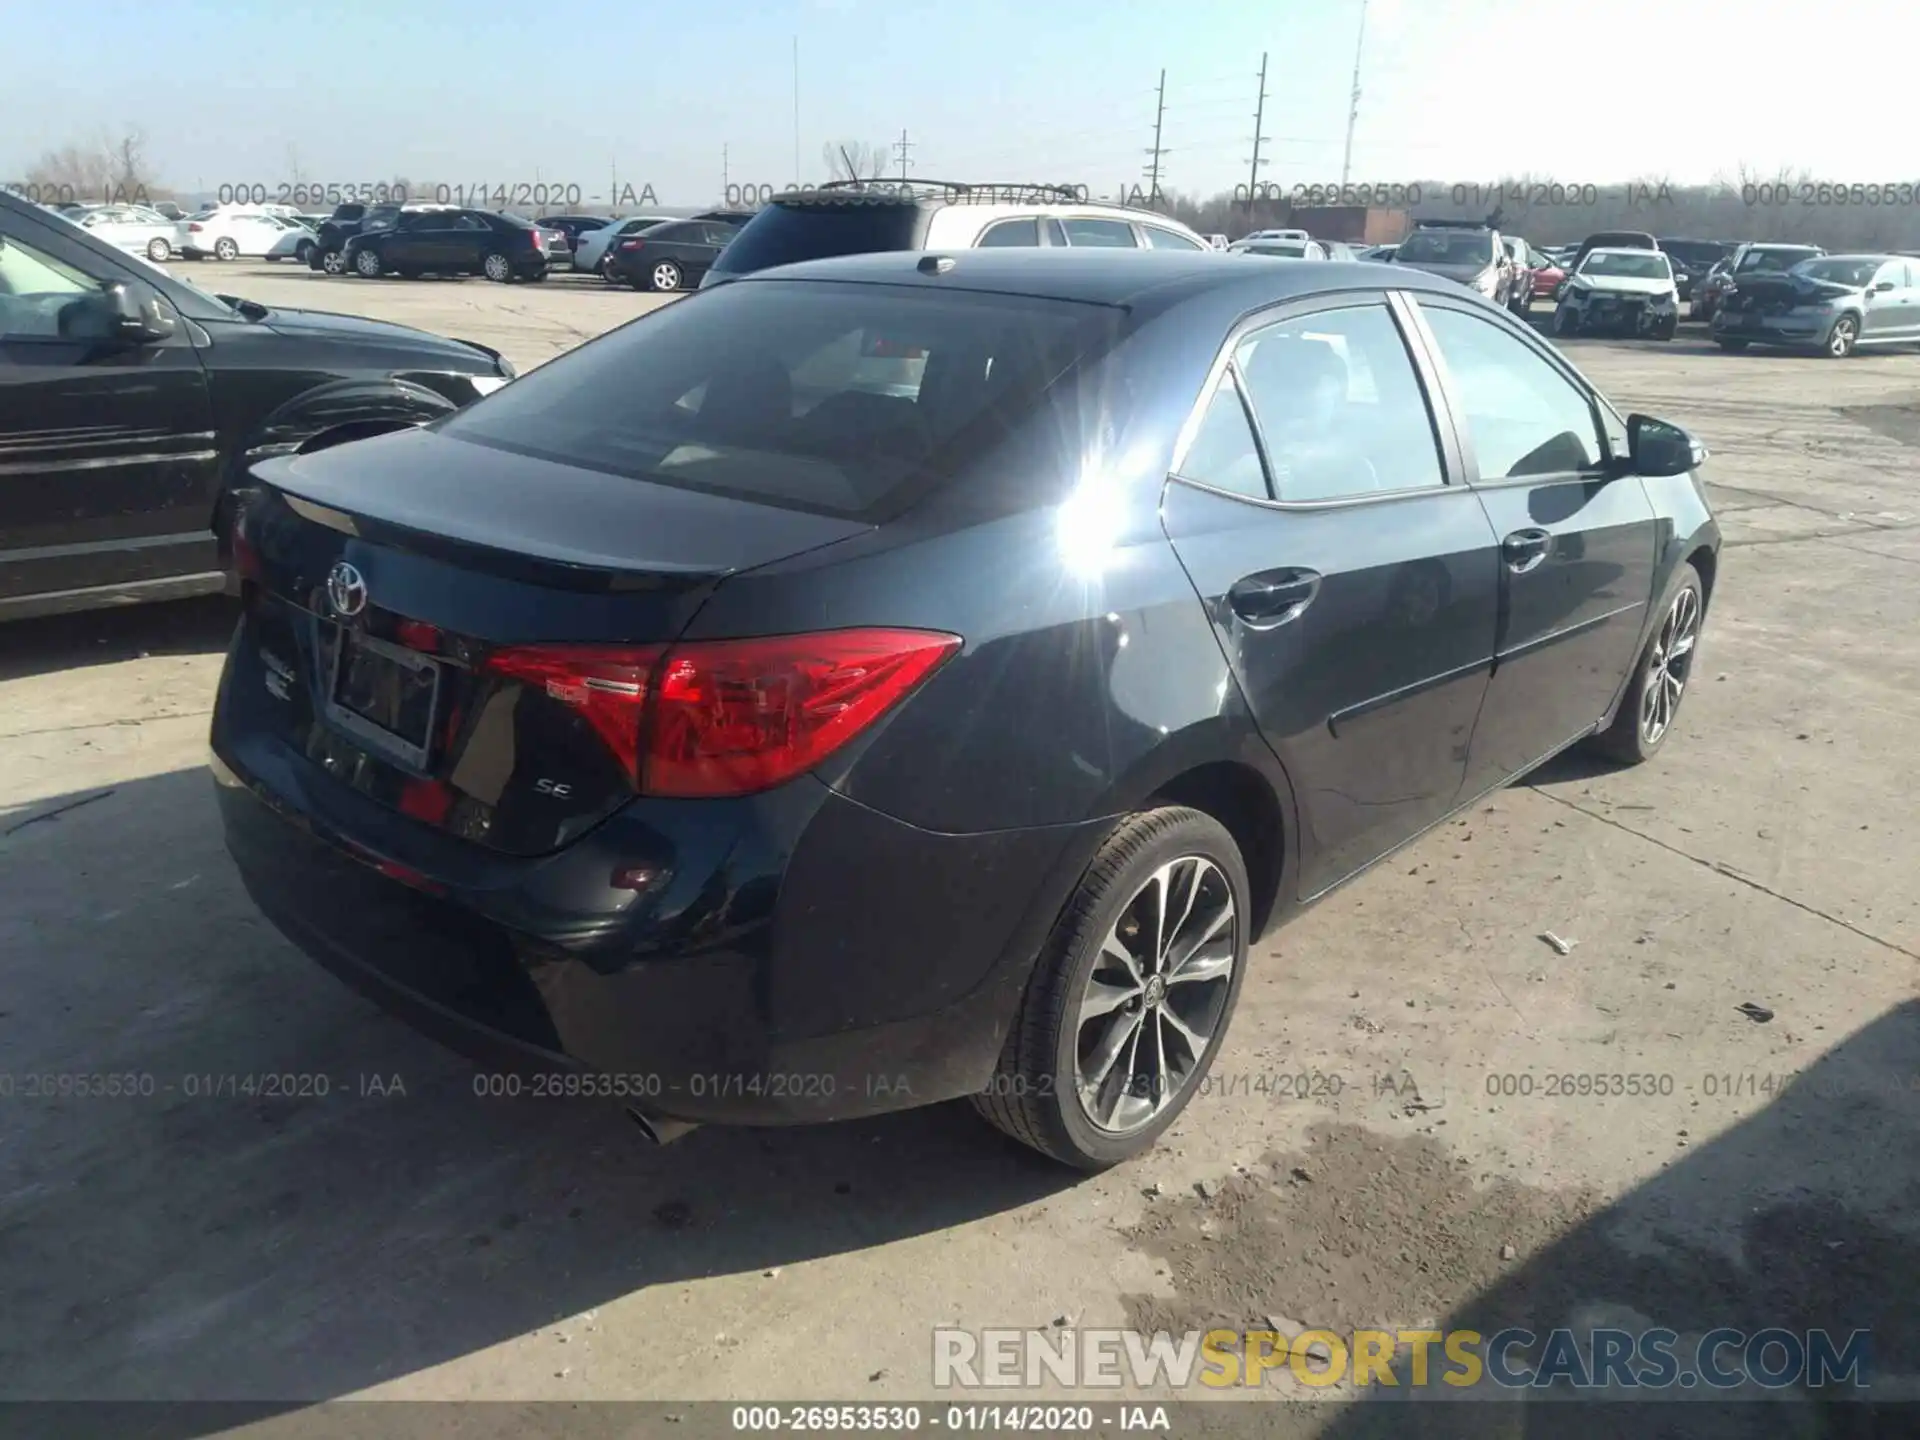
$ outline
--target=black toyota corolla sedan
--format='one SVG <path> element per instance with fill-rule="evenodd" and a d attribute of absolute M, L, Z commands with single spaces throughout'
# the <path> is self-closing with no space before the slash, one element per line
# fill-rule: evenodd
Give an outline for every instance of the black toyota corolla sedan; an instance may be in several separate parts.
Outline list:
<path fill-rule="evenodd" d="M 846 1117 L 968 1096 L 993 1124 L 1065 1163 L 1096 1170 L 1142 1150 L 1183 1110 L 1220 1050 L 1255 939 L 1448 815 L 1582 739 L 1629 763 L 1664 746 L 1691 678 L 1720 538 L 1694 473 L 1706 452 L 1673 424 L 1618 413 L 1549 345 L 1474 294 L 1396 267 L 1153 253 L 1004 251 L 856 256 L 765 271 L 650 314 L 423 428 L 256 467 L 236 524 L 245 606 L 220 685 L 211 741 L 228 846 L 259 908 L 322 964 L 488 1066 L 570 1076 L 577 1093 L 619 1097 L 658 1139 L 700 1122 L 785 1123 Z"/>

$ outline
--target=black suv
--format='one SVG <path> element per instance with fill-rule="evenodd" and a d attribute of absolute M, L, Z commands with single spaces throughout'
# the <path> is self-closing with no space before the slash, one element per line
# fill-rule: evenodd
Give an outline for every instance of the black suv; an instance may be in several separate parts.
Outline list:
<path fill-rule="evenodd" d="M 369 223 L 345 243 L 345 272 L 370 279 L 391 272 L 407 277 L 430 273 L 443 275 L 478 274 L 497 282 L 545 279 L 553 257 L 547 232 L 525 217 L 502 212 L 451 208 L 403 212 L 392 223 L 376 229 Z"/>
<path fill-rule="evenodd" d="M 218 591 L 224 566 L 215 536 L 229 483 L 262 457 L 305 452 L 438 418 L 512 378 L 514 369 L 493 350 L 390 323 L 311 311 L 279 309 L 201 291 L 38 207 L 0 193 L 0 570 L 0 619 Z"/>

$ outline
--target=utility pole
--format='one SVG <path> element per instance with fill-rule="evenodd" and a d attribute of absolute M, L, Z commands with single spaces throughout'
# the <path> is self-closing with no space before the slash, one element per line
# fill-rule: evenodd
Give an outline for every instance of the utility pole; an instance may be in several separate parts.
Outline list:
<path fill-rule="evenodd" d="M 722 196 L 723 202 L 727 199 L 730 186 L 729 153 L 729 146 L 723 141 L 723 187 Z"/>
<path fill-rule="evenodd" d="M 1350 177 L 1351 156 L 1361 97 L 1361 68 L 1368 0 L 1361 0 L 1359 33 L 1356 46 L 1350 101 L 1350 111 L 1346 134 L 1341 176 L 1343 191 Z"/>
<path fill-rule="evenodd" d="M 1156 115 L 1154 125 L 1154 142 L 1150 152 L 1148 205 L 1158 201 L 1161 158 L 1164 152 L 1161 142 L 1163 129 L 1166 72 L 1163 68 L 1160 74 L 1156 103 Z"/>
<path fill-rule="evenodd" d="M 1249 226 L 1252 226 L 1253 203 L 1258 193 L 1260 166 L 1266 163 L 1260 156 L 1260 147 L 1265 138 L 1262 132 L 1265 99 L 1267 91 L 1266 82 L 1268 54 L 1263 51 L 1259 79 L 1259 88 L 1255 119 L 1255 133 L 1253 139 L 1253 155 L 1250 168 L 1248 207 Z"/>
<path fill-rule="evenodd" d="M 909 141 L 907 129 L 903 127 L 900 139 L 896 142 L 894 147 L 897 153 L 900 165 L 900 178 L 903 183 L 908 180 L 909 172 L 908 163 L 910 151 L 913 147 Z"/>

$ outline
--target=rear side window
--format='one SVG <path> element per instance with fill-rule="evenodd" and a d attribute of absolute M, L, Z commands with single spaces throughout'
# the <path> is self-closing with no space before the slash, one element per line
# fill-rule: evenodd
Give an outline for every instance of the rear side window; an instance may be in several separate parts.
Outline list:
<path fill-rule="evenodd" d="M 1272 464 L 1274 492 L 1282 501 L 1320 501 L 1439 486 L 1445 483 L 1433 422 L 1400 331 L 1385 304 L 1368 304 L 1337 308 L 1261 328 L 1241 342 L 1235 355 Z"/>
<path fill-rule="evenodd" d="M 907 204 L 784 205 L 776 203 L 764 208 L 734 236 L 714 268 L 719 273 L 744 274 L 776 266 L 844 255 L 921 249 L 927 216 L 918 206 Z"/>
<path fill-rule="evenodd" d="M 1038 218 L 1003 221 L 989 226 L 976 242 L 978 247 L 998 247 L 1003 246 L 1036 247 L 1041 244 Z"/>
<path fill-rule="evenodd" d="M 1261 499 L 1269 498 L 1267 478 L 1241 396 L 1231 373 L 1223 374 L 1193 440 L 1176 473 L 1188 479 L 1216 488 Z"/>
<path fill-rule="evenodd" d="M 1149 248 L 1174 249 L 1194 251 L 1207 249 L 1206 246 L 1188 237 L 1167 229 L 1148 225 L 1142 226 Z"/>
<path fill-rule="evenodd" d="M 442 434 L 519 453 L 676 487 L 837 515 L 868 516 L 899 506 L 983 456 L 1044 405 L 1047 389 L 1072 366 L 1104 352 L 1117 336 L 1124 312 L 1102 305 L 906 287 L 760 281 L 711 289 L 694 301 L 663 309 L 550 362 L 448 420 Z"/>
<path fill-rule="evenodd" d="M 1062 221 L 1068 243 L 1073 246 L 1096 247 L 1137 248 L 1131 227 L 1128 223 L 1113 220 L 1084 218 L 1069 218 Z"/>

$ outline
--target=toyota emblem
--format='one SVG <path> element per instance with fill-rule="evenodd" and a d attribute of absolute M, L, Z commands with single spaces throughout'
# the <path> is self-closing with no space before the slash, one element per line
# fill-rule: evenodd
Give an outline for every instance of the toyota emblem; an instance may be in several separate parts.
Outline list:
<path fill-rule="evenodd" d="M 333 610 L 341 617 L 350 617 L 358 614 L 365 608 L 368 597 L 367 585 L 361 573 L 352 564 L 342 561 L 334 565 L 328 575 L 326 586 L 328 599 Z"/>

